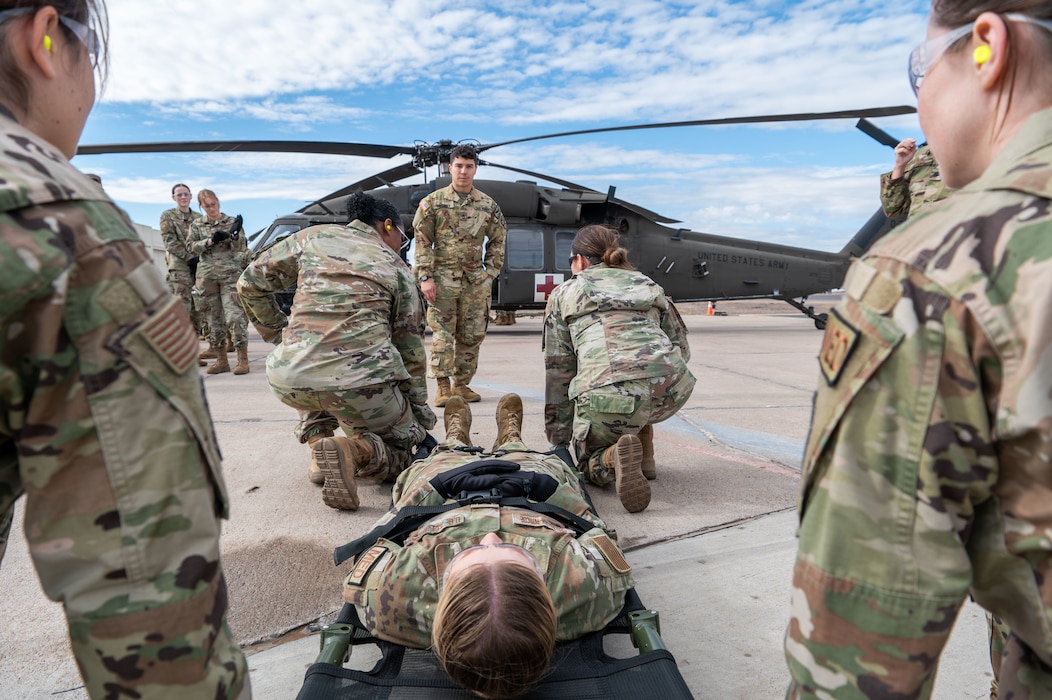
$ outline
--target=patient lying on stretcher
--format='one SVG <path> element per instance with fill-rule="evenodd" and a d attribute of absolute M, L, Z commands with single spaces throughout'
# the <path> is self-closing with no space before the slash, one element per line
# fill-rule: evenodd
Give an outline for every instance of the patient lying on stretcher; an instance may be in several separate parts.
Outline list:
<path fill-rule="evenodd" d="M 555 643 L 600 630 L 621 611 L 627 590 L 633 586 L 630 568 L 611 531 L 593 510 L 576 471 L 556 455 L 532 451 L 521 442 L 522 401 L 510 393 L 501 399 L 497 408 L 498 440 L 492 453 L 470 445 L 471 412 L 463 400 L 454 396 L 445 406 L 446 439 L 425 459 L 416 462 L 400 475 L 393 489 L 393 509 L 378 521 L 372 533 L 358 541 L 357 559 L 344 584 L 344 598 L 356 607 L 361 621 L 376 637 L 414 648 L 432 648 L 450 678 L 481 697 L 515 697 L 539 681 L 547 671 Z"/>

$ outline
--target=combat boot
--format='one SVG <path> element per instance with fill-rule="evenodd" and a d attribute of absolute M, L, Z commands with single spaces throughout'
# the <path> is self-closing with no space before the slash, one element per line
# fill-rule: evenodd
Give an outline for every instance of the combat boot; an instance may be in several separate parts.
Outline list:
<path fill-rule="evenodd" d="M 481 400 L 481 396 L 472 390 L 466 385 L 454 384 L 452 391 L 454 395 L 459 396 L 467 402 L 478 402 Z"/>
<path fill-rule="evenodd" d="M 311 451 L 311 458 L 309 468 L 309 479 L 311 483 L 319 485 L 324 484 L 325 478 L 316 460 L 313 448 L 317 442 L 323 438 L 330 438 L 334 435 L 331 431 L 310 437 L 307 441 Z"/>
<path fill-rule="evenodd" d="M 450 387 L 450 379 L 447 377 L 439 377 L 437 380 L 437 389 L 434 406 L 439 407 L 443 407 L 452 395 Z"/>
<path fill-rule="evenodd" d="M 466 445 L 471 445 L 470 430 L 472 419 L 470 409 L 462 398 L 458 396 L 451 396 L 446 403 L 443 418 L 447 441 L 456 440 Z"/>
<path fill-rule="evenodd" d="M 232 337 L 228 335 L 226 343 L 226 353 L 230 353 L 235 351 L 235 346 L 234 348 Z"/>
<path fill-rule="evenodd" d="M 511 393 L 504 395 L 498 403 L 496 414 L 496 420 L 498 432 L 493 450 L 495 451 L 508 442 L 522 443 L 521 429 L 523 414 L 523 407 L 521 399 L 517 394 Z"/>
<path fill-rule="evenodd" d="M 199 356 L 197 363 L 199 367 L 202 367 L 207 366 L 207 361 L 203 357 Z"/>
<path fill-rule="evenodd" d="M 323 503 L 332 508 L 343 510 L 358 510 L 359 504 L 355 475 L 357 470 L 365 468 L 373 457 L 373 449 L 370 443 L 363 438 L 337 436 L 324 437 L 316 442 L 313 447 L 313 457 L 321 471 L 324 479 L 322 494 Z"/>
<path fill-rule="evenodd" d="M 247 348 L 237 348 L 237 363 L 232 374 L 239 375 L 249 374 L 249 364 Z"/>
<path fill-rule="evenodd" d="M 641 466 L 641 470 L 644 476 L 648 480 L 652 480 L 656 479 L 656 465 L 654 456 L 653 437 L 653 424 L 647 424 L 637 435 L 640 441 L 642 449 Z"/>
<path fill-rule="evenodd" d="M 217 359 L 219 355 L 217 349 L 214 345 L 210 345 L 209 349 L 199 354 L 199 360 Z"/>
<path fill-rule="evenodd" d="M 225 353 L 220 352 L 214 364 L 205 371 L 209 374 L 217 374 L 231 371 L 228 359 Z"/>
<path fill-rule="evenodd" d="M 648 506 L 651 498 L 650 485 L 641 472 L 642 445 L 638 437 L 634 435 L 622 435 L 616 444 L 606 449 L 601 458 L 603 466 L 615 472 L 615 488 L 620 500 L 628 512 L 640 512 Z"/>

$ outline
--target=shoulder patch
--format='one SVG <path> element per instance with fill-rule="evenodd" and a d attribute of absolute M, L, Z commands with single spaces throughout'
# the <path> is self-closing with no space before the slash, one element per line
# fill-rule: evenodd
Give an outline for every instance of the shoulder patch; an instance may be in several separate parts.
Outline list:
<path fill-rule="evenodd" d="M 422 211 L 426 211 L 429 207 L 430 206 L 426 198 L 425 198 L 421 200 L 419 207 Z"/>
<path fill-rule="evenodd" d="M 592 539 L 592 542 L 612 568 L 620 574 L 625 574 L 630 572 L 632 567 L 627 561 L 619 547 L 614 543 L 608 535 L 602 534 Z"/>
<path fill-rule="evenodd" d="M 859 331 L 841 317 L 834 308 L 829 315 L 825 334 L 819 355 L 819 361 L 822 374 L 829 386 L 835 385 L 847 361 L 857 345 Z"/>
<path fill-rule="evenodd" d="M 139 329 L 142 336 L 172 370 L 181 375 L 196 365 L 199 348 L 198 338 L 181 298 L 173 297 L 167 304 L 149 318 Z"/>
<path fill-rule="evenodd" d="M 348 575 L 345 582 L 346 585 L 356 586 L 360 586 L 374 566 L 379 562 L 388 551 L 388 547 L 384 545 L 375 545 L 359 557 L 352 570 Z"/>

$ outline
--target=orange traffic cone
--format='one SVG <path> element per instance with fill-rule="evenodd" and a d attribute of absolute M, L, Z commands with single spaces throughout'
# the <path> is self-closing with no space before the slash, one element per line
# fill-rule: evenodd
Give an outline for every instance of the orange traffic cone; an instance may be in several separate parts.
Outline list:
<path fill-rule="evenodd" d="M 713 302 L 710 301 L 708 304 L 707 311 L 707 316 L 714 316 L 715 308 Z"/>

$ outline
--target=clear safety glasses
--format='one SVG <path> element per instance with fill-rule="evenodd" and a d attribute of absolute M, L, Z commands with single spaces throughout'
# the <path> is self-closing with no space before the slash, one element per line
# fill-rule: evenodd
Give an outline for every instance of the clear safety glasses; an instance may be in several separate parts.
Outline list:
<path fill-rule="evenodd" d="M 974 27 L 973 22 L 936 37 L 919 45 L 910 53 L 908 70 L 911 88 L 916 96 L 925 76 L 937 59 L 951 46 L 970 33 Z M 1013 21 L 1030 23 L 1052 32 L 1052 21 L 1039 19 L 1016 13 L 1005 13 L 1002 18 Z"/>
<path fill-rule="evenodd" d="M 59 15 L 59 21 L 77 37 L 86 48 L 94 68 L 98 66 L 99 43 L 97 34 L 94 29 L 78 21 L 65 16 Z M 0 11 L 0 23 L 12 18 L 35 12 L 41 8 L 38 7 L 23 7 Z"/>

